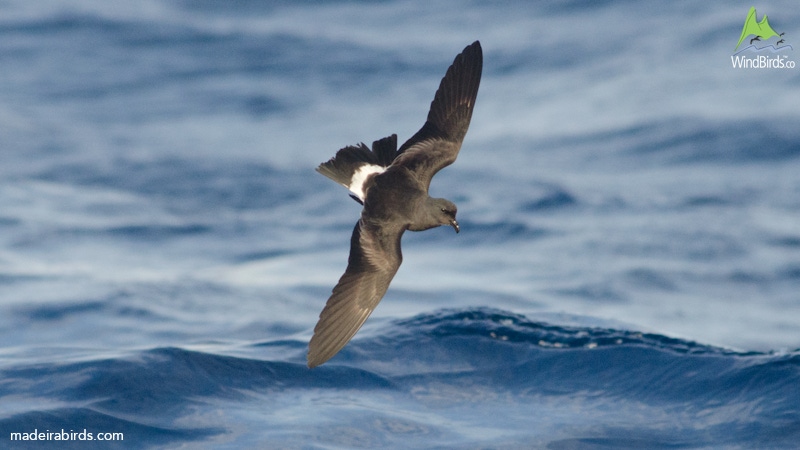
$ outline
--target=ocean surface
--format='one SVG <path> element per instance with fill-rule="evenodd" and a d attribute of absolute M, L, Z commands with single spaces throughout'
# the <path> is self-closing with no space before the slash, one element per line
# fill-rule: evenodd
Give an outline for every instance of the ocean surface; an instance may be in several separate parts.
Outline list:
<path fill-rule="evenodd" d="M 275 1 L 147 0 L 126 2 L 0 0 L 0 449 L 488 448 L 613 449 L 798 448 L 800 439 L 800 68 L 734 68 L 732 58 L 750 5 L 739 2 L 645 2 Z M 461 234 L 446 227 L 403 236 L 404 263 L 384 300 L 353 341 L 336 357 L 313 371 L 305 366 L 306 347 L 319 313 L 347 263 L 350 234 L 361 210 L 344 189 L 313 171 L 342 147 L 397 133 L 401 143 L 421 127 L 439 81 L 457 53 L 478 38 L 484 49 L 483 79 L 470 129 L 456 163 L 436 175 L 430 193 L 458 204 Z M 800 48 L 800 11 L 794 1 L 774 1 L 755 7 L 792 48 Z M 770 51 L 744 50 L 740 55 L 799 61 L 800 50 L 781 50 L 773 36 Z"/>

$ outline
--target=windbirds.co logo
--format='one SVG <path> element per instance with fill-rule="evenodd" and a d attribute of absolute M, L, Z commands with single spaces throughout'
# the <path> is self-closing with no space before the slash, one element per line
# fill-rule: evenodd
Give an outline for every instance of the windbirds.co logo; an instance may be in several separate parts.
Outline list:
<path fill-rule="evenodd" d="M 763 68 L 790 69 L 795 68 L 795 61 L 789 59 L 785 53 L 794 50 L 792 46 L 785 41 L 785 32 L 776 32 L 769 23 L 767 15 L 764 15 L 760 22 L 756 20 L 756 8 L 751 7 L 746 18 L 740 37 L 731 59 L 732 68 L 750 68 L 759 69 Z M 773 56 L 758 53 L 770 52 Z M 744 54 L 745 52 L 758 54 L 754 55 Z M 739 49 L 744 43 L 749 44 Z"/>

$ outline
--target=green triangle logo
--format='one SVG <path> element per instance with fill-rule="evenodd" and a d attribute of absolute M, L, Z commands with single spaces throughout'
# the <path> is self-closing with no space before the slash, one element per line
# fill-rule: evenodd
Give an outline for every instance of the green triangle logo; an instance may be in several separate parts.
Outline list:
<path fill-rule="evenodd" d="M 758 40 L 764 39 L 765 40 L 773 36 L 780 36 L 769 24 L 767 16 L 765 14 L 760 22 L 756 20 L 756 11 L 755 7 L 751 7 L 749 11 L 743 27 L 741 35 L 736 47 L 734 50 L 738 49 L 742 42 L 749 36 L 755 35 Z"/>

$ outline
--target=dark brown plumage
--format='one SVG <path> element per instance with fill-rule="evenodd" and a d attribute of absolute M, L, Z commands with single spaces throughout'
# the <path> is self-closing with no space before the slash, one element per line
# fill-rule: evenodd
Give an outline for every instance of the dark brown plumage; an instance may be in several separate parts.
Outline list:
<path fill-rule="evenodd" d="M 308 366 L 315 367 L 325 362 L 341 350 L 358 331 L 385 294 L 402 261 L 400 242 L 405 230 L 420 231 L 443 225 L 451 225 L 457 233 L 460 229 L 456 218 L 457 206 L 446 199 L 430 198 L 428 191 L 432 177 L 440 170 L 455 161 L 470 122 L 482 74 L 482 48 L 477 40 L 456 57 L 440 84 L 423 127 L 398 149 L 396 135 L 373 142 L 372 151 L 364 145 L 346 147 L 338 151 L 335 157 L 316 168 L 319 172 L 350 189 L 355 199 L 364 205 L 360 218 L 353 231 L 348 265 L 321 313 L 309 345 Z"/>

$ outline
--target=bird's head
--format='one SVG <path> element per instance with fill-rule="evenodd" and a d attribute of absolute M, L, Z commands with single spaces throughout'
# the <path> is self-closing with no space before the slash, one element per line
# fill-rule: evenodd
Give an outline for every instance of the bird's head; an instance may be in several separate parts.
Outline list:
<path fill-rule="evenodd" d="M 440 225 L 447 225 L 452 226 L 456 233 L 460 232 L 460 227 L 456 219 L 457 208 L 454 203 L 445 199 L 435 198 L 430 200 L 432 200 L 434 211 Z"/>

